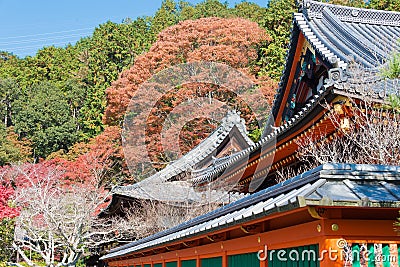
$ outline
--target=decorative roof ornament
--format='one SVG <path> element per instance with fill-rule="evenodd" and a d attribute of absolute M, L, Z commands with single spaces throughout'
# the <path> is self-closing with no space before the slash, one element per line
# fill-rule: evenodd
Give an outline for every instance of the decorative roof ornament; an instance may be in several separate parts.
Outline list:
<path fill-rule="evenodd" d="M 327 77 L 324 81 L 324 86 L 327 88 L 333 86 L 343 89 L 342 87 L 343 87 L 342 83 L 347 81 L 348 79 L 347 73 L 341 68 L 333 68 L 328 71 L 328 79 Z"/>
<path fill-rule="evenodd" d="M 359 10 L 355 9 L 353 10 L 352 10 L 351 14 L 353 17 L 357 17 L 359 14 Z"/>
<path fill-rule="evenodd" d="M 244 119 L 240 117 L 240 111 L 233 110 L 229 110 L 227 113 L 227 114 L 222 120 L 222 127 L 225 129 L 231 129 L 233 125 L 237 126 L 239 130 L 240 131 L 245 134 L 247 135 L 247 130 L 245 126 L 245 121 Z"/>
<path fill-rule="evenodd" d="M 299 13 L 295 13 L 294 18 L 296 24 L 314 49 L 319 52 L 323 59 L 332 64 L 333 69 L 339 67 L 345 69 L 347 68 L 348 58 L 350 54 L 366 68 L 372 69 L 377 68 L 384 63 L 394 50 L 400 51 L 400 47 L 397 41 L 400 39 L 400 33 L 397 27 L 400 27 L 400 12 L 385 11 L 341 6 L 324 3 L 310 0 L 304 0 Z"/>

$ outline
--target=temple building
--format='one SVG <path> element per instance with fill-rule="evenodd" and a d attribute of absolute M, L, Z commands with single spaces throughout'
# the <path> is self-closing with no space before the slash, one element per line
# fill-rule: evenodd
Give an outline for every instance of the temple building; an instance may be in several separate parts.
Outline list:
<path fill-rule="evenodd" d="M 324 164 L 280 183 L 276 179 L 277 172 L 287 166 L 295 167 L 301 163 L 296 155 L 300 140 L 306 138 L 329 138 L 336 135 L 352 115 L 349 111 L 349 99 L 385 104 L 390 95 L 399 95 L 399 79 L 384 79 L 380 74 L 382 66 L 394 51 L 400 51 L 400 13 L 339 6 L 314 1 L 304 0 L 295 15 L 286 64 L 276 96 L 269 124 L 265 128 L 260 141 L 254 143 L 247 138 L 244 125 L 237 113 L 229 114 L 220 127 L 198 146 L 163 170 L 136 185 L 116 188 L 114 196 L 106 212 L 116 212 L 122 200 L 142 198 L 145 192 L 140 192 L 140 183 L 157 185 L 152 188 L 160 193 L 166 188 L 187 188 L 190 201 L 196 201 L 198 194 L 208 187 L 215 189 L 214 194 L 219 195 L 216 185 L 236 183 L 237 187 L 230 189 L 238 198 L 231 202 L 221 198 L 221 208 L 149 237 L 112 249 L 101 258 L 110 266 L 127 267 L 241 267 L 284 266 L 399 266 L 400 248 L 400 237 L 394 228 L 394 223 L 399 216 L 400 200 L 400 167 L 393 166 L 338 163 Z M 180 202 L 186 200 L 178 193 L 172 197 L 168 192 L 162 201 Z M 335 125 L 329 117 L 334 111 L 338 114 L 341 124 Z"/>
<path fill-rule="evenodd" d="M 376 103 L 382 103 L 390 95 L 398 94 L 399 79 L 383 79 L 380 73 L 382 63 L 396 51 L 400 51 L 400 13 L 338 6 L 312 1 L 304 1 L 299 13 L 295 13 L 290 46 L 288 51 L 286 64 L 274 102 L 271 121 L 263 132 L 263 138 L 250 149 L 245 150 L 211 170 L 206 170 L 197 173 L 194 183 L 200 185 L 215 179 L 220 179 L 237 181 L 243 192 L 260 190 L 273 184 L 276 171 L 290 165 L 295 165 L 299 162 L 295 155 L 300 141 L 306 138 L 323 134 L 327 136 L 334 135 L 340 130 L 332 123 L 328 114 L 335 110 L 346 110 L 347 98 L 361 99 L 367 97 Z M 326 110 L 324 103 L 335 106 L 334 110 Z M 249 158 L 249 161 L 238 163 L 241 158 Z M 251 181 L 258 188 L 248 188 Z"/>
<path fill-rule="evenodd" d="M 199 191 L 195 189 L 191 182 L 191 175 L 195 170 L 200 169 L 207 168 L 227 159 L 233 154 L 237 153 L 254 145 L 254 143 L 248 136 L 244 120 L 240 118 L 240 113 L 233 111 L 227 114 L 223 119 L 219 127 L 197 146 L 177 160 L 167 165 L 164 169 L 145 179 L 132 185 L 122 186 L 118 186 L 112 189 L 112 198 L 109 203 L 100 214 L 100 217 L 123 214 L 123 209 L 128 208 L 139 200 L 160 201 L 160 202 L 186 206 L 186 204 L 195 203 L 207 203 L 211 202 L 223 205 L 239 199 L 246 195 L 246 193 L 236 192 L 231 192 L 220 187 Z"/>
<path fill-rule="evenodd" d="M 376 264 L 381 258 L 381 266 L 398 266 L 398 257 L 400 253 L 400 237 L 393 231 L 393 224 L 400 206 L 400 167 L 394 167 L 342 164 L 328 164 L 276 185 L 260 191 L 216 210 L 170 229 L 112 250 L 102 258 L 110 266 L 161 267 L 165 266 L 198 267 L 219 267 L 300 266 L 360 266 L 361 262 Z M 343 265 L 347 262 L 353 265 Z M 396 265 L 382 265 L 387 263 Z"/>

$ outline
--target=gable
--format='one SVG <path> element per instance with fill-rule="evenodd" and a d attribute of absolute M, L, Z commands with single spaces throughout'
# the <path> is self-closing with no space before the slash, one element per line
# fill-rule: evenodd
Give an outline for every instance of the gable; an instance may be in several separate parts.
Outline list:
<path fill-rule="evenodd" d="M 338 83 L 346 82 L 352 74 L 347 68 L 349 63 L 356 62 L 367 72 L 376 77 L 375 79 L 377 91 L 381 88 L 379 72 L 386 59 L 395 51 L 400 51 L 400 13 L 339 6 L 313 1 L 304 1 L 299 9 L 300 13 L 295 13 L 290 44 L 287 56 L 287 62 L 279 86 L 272 111 L 274 126 L 279 126 L 289 121 L 324 84 L 328 86 Z M 388 92 L 377 92 L 378 98 L 384 98 Z M 272 131 L 267 126 L 263 134 L 263 138 Z"/>

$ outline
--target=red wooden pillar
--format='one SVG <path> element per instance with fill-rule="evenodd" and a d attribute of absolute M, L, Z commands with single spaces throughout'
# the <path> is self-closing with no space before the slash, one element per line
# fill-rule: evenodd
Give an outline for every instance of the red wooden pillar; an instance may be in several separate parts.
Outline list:
<path fill-rule="evenodd" d="M 329 239 L 324 239 L 319 242 L 319 255 L 318 255 L 320 262 L 320 267 L 343 267 L 343 250 L 342 252 L 343 247 L 339 247 L 342 240 L 341 238 L 331 238 Z"/>
<path fill-rule="evenodd" d="M 228 262 L 227 255 L 226 251 L 224 251 L 222 257 L 222 267 L 228 267 Z"/>

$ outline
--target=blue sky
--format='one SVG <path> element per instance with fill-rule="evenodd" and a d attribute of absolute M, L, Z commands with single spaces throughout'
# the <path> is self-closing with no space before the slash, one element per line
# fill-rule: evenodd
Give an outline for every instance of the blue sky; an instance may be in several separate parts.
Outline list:
<path fill-rule="evenodd" d="M 90 35 L 96 26 L 109 20 L 115 22 L 119 22 L 128 17 L 134 19 L 139 16 L 152 15 L 161 5 L 162 0 L 0 0 L 0 51 L 7 51 L 19 56 L 24 57 L 28 55 L 34 55 L 36 51 L 44 46 L 54 45 L 62 47 L 69 43 L 73 44 L 82 37 Z M 262 6 L 266 6 L 268 0 L 248 0 Z M 240 0 L 228 0 L 230 6 L 242 1 Z M 188 0 L 194 4 L 202 1 L 200 0 Z"/>

